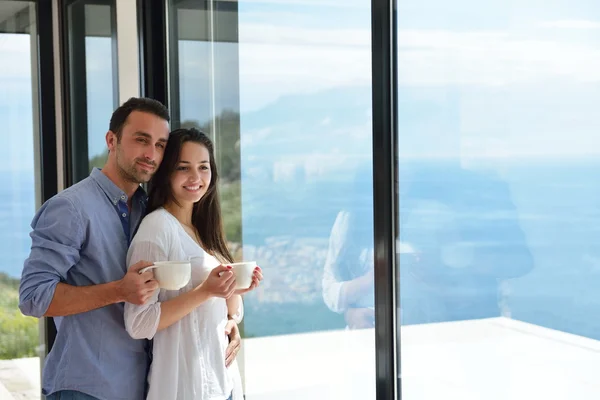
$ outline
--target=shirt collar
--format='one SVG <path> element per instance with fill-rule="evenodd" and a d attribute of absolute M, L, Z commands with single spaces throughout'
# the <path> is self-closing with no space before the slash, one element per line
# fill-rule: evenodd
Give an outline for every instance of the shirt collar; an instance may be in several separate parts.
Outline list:
<path fill-rule="evenodd" d="M 99 186 L 113 203 L 116 204 L 120 201 L 127 202 L 128 196 L 98 168 L 94 168 L 90 175 L 91 177 Z M 134 198 L 138 197 L 141 203 L 146 201 L 146 194 L 144 190 L 140 185 L 132 197 Z"/>

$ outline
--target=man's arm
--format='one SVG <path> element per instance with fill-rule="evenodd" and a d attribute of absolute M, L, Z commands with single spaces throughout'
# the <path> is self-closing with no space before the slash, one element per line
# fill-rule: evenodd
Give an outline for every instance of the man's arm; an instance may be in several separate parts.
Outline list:
<path fill-rule="evenodd" d="M 148 271 L 142 274 L 138 274 L 140 270 L 153 264 L 149 262 L 141 261 L 136 264 L 131 268 L 123 279 L 103 284 L 79 287 L 70 285 L 63 283 L 57 283 L 52 300 L 44 316 L 49 317 L 64 316 L 82 313 L 103 307 L 112 304 L 126 301 L 135 304 L 144 304 L 159 285 L 153 278 L 152 272 Z"/>
<path fill-rule="evenodd" d="M 19 307 L 23 314 L 36 317 L 49 316 L 64 316 L 88 311 L 125 300 L 135 287 L 142 286 L 141 282 L 150 287 L 142 287 L 144 291 L 156 286 L 150 272 L 105 284 L 83 287 L 76 287 L 64 283 L 70 268 L 79 262 L 81 249 L 86 240 L 81 216 L 70 200 L 62 196 L 56 196 L 44 204 L 33 220 L 31 233 L 32 243 L 30 255 L 24 264 L 19 291 Z"/>
<path fill-rule="evenodd" d="M 227 368 L 229 368 L 239 352 L 241 348 L 241 338 L 238 325 L 233 319 L 229 319 L 226 325 L 225 329 L 225 333 L 229 339 L 229 343 L 226 349 L 226 358 L 225 363 Z"/>
<path fill-rule="evenodd" d="M 82 313 L 106 306 L 118 302 L 125 301 L 119 296 L 117 288 L 118 281 L 108 283 L 89 286 L 78 287 L 62 283 L 58 283 L 55 288 L 54 295 L 50 304 L 44 316 L 48 317 L 65 316 Z"/>

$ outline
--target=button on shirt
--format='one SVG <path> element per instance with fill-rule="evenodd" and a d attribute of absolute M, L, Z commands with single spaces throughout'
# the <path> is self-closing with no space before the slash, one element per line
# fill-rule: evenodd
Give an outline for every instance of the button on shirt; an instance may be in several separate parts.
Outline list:
<path fill-rule="evenodd" d="M 133 196 L 131 214 L 127 206 L 127 196 L 98 169 L 94 169 L 89 177 L 61 192 L 46 202 L 37 213 L 32 222 L 32 244 L 30 256 L 25 262 L 20 285 L 20 309 L 26 315 L 41 317 L 45 314 L 52 300 L 56 286 L 60 282 L 76 286 L 96 285 L 121 279 L 127 273 L 126 256 L 129 243 L 145 211 L 146 195 L 141 187 Z M 149 362 L 147 341 L 131 339 L 124 326 L 124 303 L 118 303 L 87 312 L 54 319 L 57 327 L 57 337 L 44 365 L 42 381 L 42 391 L 45 396 L 60 390 L 77 390 L 102 400 L 142 400 L 144 396 L 146 377 Z"/>

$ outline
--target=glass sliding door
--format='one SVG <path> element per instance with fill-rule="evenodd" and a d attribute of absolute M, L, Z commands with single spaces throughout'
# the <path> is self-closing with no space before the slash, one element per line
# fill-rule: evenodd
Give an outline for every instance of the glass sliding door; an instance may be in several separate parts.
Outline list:
<path fill-rule="evenodd" d="M 362 0 L 346 2 L 214 1 L 168 1 L 169 101 L 174 126 L 198 126 L 214 139 L 221 176 L 221 194 L 227 235 L 237 260 L 256 260 L 265 273 L 265 283 L 255 292 L 245 296 L 244 343 L 240 361 L 247 400 L 327 398 L 366 400 L 376 398 L 374 267 L 371 48 L 371 2 Z"/>
<path fill-rule="evenodd" d="M 0 171 L 0 370 L 0 398 L 39 398 L 40 351 L 38 319 L 23 316 L 18 307 L 18 289 L 23 263 L 28 255 L 31 242 L 29 238 L 29 224 L 41 200 L 40 163 L 39 77 L 38 30 L 36 3 L 27 1 L 0 1 L 0 81 L 0 119 L 3 123 L 2 137 L 3 141 L 0 151 L 0 157 L 3 161 Z"/>
<path fill-rule="evenodd" d="M 596 317 L 600 301 L 600 250 L 598 246 L 600 218 L 600 184 L 597 177 L 600 140 L 596 107 L 600 98 L 600 42 L 598 38 L 600 4 L 587 1 L 519 2 L 500 0 L 488 2 L 423 0 L 402 0 L 398 1 L 397 96 L 398 127 L 400 304 L 402 326 L 400 336 L 403 400 L 437 399 L 596 399 L 600 394 L 594 370 L 599 363 L 600 323 Z"/>

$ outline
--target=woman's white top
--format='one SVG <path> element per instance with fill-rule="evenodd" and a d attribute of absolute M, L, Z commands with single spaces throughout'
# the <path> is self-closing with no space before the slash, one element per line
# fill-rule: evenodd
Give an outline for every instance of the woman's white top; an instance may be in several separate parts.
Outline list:
<path fill-rule="evenodd" d="M 233 391 L 233 400 L 243 400 L 243 395 L 239 370 L 235 361 L 228 369 L 225 365 L 225 352 L 229 341 L 225 332 L 227 320 L 227 307 L 225 299 L 212 297 L 179 321 L 165 329 L 157 332 L 161 311 L 161 302 L 171 299 L 194 288 L 206 279 L 210 271 L 220 264 L 216 258 L 206 253 L 188 234 L 176 218 L 162 207 L 144 217 L 130 247 L 127 258 L 127 265 L 131 266 L 141 260 L 152 262 L 190 260 L 192 266 L 191 279 L 187 286 L 179 290 L 157 289 L 150 300 L 142 306 L 125 303 L 125 326 L 130 335 L 135 338 L 153 339 L 153 357 L 148 377 L 149 387 L 148 400 L 227 400 Z"/>
<path fill-rule="evenodd" d="M 366 248 L 361 250 L 356 260 L 340 260 L 342 250 L 347 240 L 349 240 L 350 218 L 350 213 L 346 211 L 340 211 L 337 216 L 331 231 L 328 250 L 325 263 L 322 281 L 323 298 L 329 309 L 337 313 L 343 313 L 347 310 L 346 301 L 346 285 L 351 281 L 364 275 L 374 268 L 374 252 L 373 248 Z M 374 288 L 362 294 L 361 299 L 353 307 L 374 307 Z M 341 277 L 345 275 L 345 279 Z"/>

